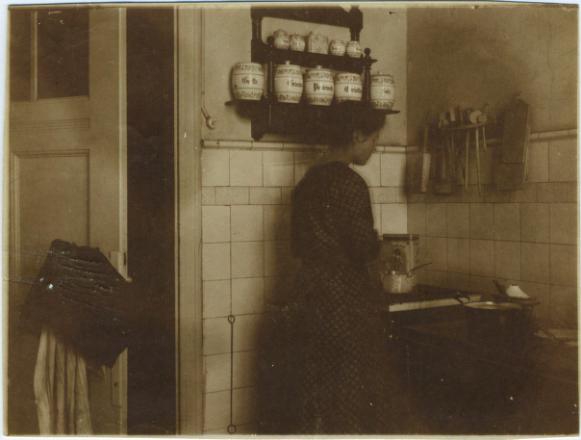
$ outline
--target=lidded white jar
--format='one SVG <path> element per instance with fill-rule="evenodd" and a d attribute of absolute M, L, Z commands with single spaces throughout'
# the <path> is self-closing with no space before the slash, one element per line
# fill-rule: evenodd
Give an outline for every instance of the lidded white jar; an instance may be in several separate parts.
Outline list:
<path fill-rule="evenodd" d="M 346 50 L 346 52 L 349 57 L 356 58 L 361 58 L 361 57 L 363 53 L 360 43 L 356 40 L 352 40 L 347 43 Z"/>
<path fill-rule="evenodd" d="M 290 43 L 290 38 L 288 34 L 285 30 L 281 29 L 279 29 L 273 33 L 273 37 L 274 39 L 273 43 L 275 48 L 280 49 L 289 49 Z"/>
<path fill-rule="evenodd" d="M 300 102 L 303 90 L 303 78 L 300 66 L 290 64 L 290 61 L 286 61 L 285 64 L 281 64 L 276 67 L 274 82 L 275 95 L 278 102 L 289 103 L 298 103 Z"/>
<path fill-rule="evenodd" d="M 316 53 L 327 54 L 328 52 L 329 45 L 327 36 L 313 32 L 311 32 L 307 38 L 307 51 L 312 53 Z"/>
<path fill-rule="evenodd" d="M 392 75 L 388 74 L 377 73 L 371 75 L 370 94 L 370 102 L 372 107 L 376 109 L 392 109 L 395 99 L 395 83 Z"/>
<path fill-rule="evenodd" d="M 306 42 L 303 36 L 297 34 L 293 34 L 291 35 L 290 36 L 290 49 L 294 51 L 304 52 L 306 46 Z"/>
<path fill-rule="evenodd" d="M 360 74 L 347 72 L 338 72 L 335 77 L 335 98 L 337 102 L 352 101 L 361 101 L 363 93 L 363 88 Z"/>
<path fill-rule="evenodd" d="M 234 98 L 240 100 L 252 100 L 257 101 L 262 98 L 264 90 L 264 74 L 262 65 L 258 63 L 246 62 L 240 62 L 233 65 L 231 76 L 231 87 Z"/>
<path fill-rule="evenodd" d="M 308 104 L 322 106 L 329 106 L 332 102 L 334 94 L 334 83 L 332 74 L 329 69 L 323 69 L 320 65 L 315 68 L 308 70 L 305 76 L 304 89 L 306 100 Z"/>

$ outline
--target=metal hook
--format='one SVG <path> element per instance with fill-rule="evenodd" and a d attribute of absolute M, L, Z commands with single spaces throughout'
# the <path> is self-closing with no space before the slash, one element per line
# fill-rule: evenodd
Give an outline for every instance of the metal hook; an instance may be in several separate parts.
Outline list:
<path fill-rule="evenodd" d="M 202 105 L 201 110 L 203 115 L 205 119 L 206 124 L 209 129 L 214 129 L 216 126 L 216 120 L 211 117 L 206 109 L 204 105 Z"/>

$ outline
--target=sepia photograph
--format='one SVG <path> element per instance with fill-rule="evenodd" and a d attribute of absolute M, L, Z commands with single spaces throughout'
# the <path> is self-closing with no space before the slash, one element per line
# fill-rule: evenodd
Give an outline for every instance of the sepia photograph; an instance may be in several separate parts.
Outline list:
<path fill-rule="evenodd" d="M 195 437 L 270 436 L 429 437 L 438 436 L 579 437 L 578 292 L 578 4 L 492 1 L 408 2 L 202 2 L 25 4 L 6 0 L 5 59 L 3 178 L 3 434 L 9 436 L 184 436 Z"/>

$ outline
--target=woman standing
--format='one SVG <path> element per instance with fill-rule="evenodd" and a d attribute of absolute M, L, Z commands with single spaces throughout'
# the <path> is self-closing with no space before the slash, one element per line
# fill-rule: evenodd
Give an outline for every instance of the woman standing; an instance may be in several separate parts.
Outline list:
<path fill-rule="evenodd" d="M 380 316 L 386 300 L 378 281 L 371 276 L 368 267 L 378 257 L 379 241 L 373 223 L 369 191 L 365 181 L 350 168 L 351 164 L 364 165 L 374 151 L 380 130 L 384 124 L 384 115 L 372 111 L 366 112 L 350 103 L 340 104 L 335 114 L 328 153 L 321 162 L 310 169 L 296 187 L 293 196 L 292 233 L 293 253 L 302 261 L 294 288 L 297 332 L 296 377 L 295 433 L 347 434 L 352 433 L 368 434 L 390 432 L 389 390 L 386 382 L 390 376 L 386 352 L 387 334 Z"/>

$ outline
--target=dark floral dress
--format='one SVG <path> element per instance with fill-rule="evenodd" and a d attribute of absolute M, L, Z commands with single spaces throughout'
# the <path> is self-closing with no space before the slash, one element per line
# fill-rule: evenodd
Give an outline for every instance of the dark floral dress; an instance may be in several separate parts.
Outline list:
<path fill-rule="evenodd" d="M 396 391 L 390 384 L 391 375 L 386 347 L 387 336 L 381 311 L 385 311 L 386 298 L 378 284 L 372 281 L 366 266 L 378 255 L 379 241 L 373 223 L 369 192 L 365 181 L 345 163 L 331 162 L 312 167 L 293 192 L 292 237 L 293 252 L 302 262 L 293 289 L 295 335 L 294 353 L 295 415 L 293 432 L 299 433 L 347 434 L 352 433 L 386 433 L 390 431 L 394 412 L 390 405 L 393 400 L 389 394 Z"/>

